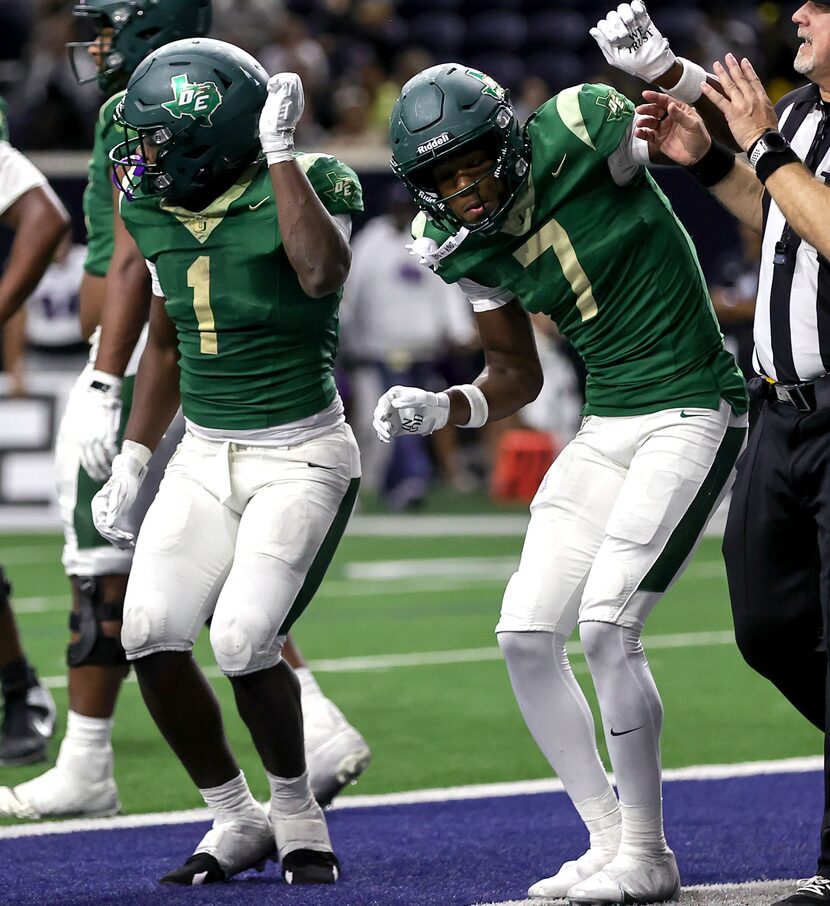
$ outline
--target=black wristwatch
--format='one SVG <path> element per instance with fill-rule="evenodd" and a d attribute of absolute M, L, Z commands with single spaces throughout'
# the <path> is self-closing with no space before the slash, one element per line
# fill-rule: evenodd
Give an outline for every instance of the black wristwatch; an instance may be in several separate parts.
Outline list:
<path fill-rule="evenodd" d="M 777 154 L 789 150 L 790 146 L 786 138 L 779 132 L 775 130 L 769 129 L 752 145 L 748 153 L 749 163 L 755 168 L 762 157 L 767 154 Z"/>
<path fill-rule="evenodd" d="M 762 184 L 766 183 L 767 178 L 779 168 L 791 163 L 799 163 L 800 159 L 787 140 L 781 133 L 770 128 L 751 146 L 748 152 L 749 163 L 753 166 L 757 177 Z"/>

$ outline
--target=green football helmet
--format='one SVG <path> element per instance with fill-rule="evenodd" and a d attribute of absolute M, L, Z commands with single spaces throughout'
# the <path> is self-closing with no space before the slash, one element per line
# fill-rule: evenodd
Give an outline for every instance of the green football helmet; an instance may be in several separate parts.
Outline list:
<path fill-rule="evenodd" d="M 72 16 L 92 21 L 96 37 L 88 41 L 71 42 L 66 45 L 71 67 L 80 85 L 96 80 L 102 90 L 109 94 L 124 87 L 130 75 L 146 55 L 170 42 L 184 38 L 204 36 L 209 32 L 212 18 L 212 0 L 82 0 L 73 7 Z M 101 61 L 98 65 L 90 50 L 96 43 L 101 32 L 105 28 L 112 28 L 111 40 L 101 47 Z"/>
<path fill-rule="evenodd" d="M 125 140 L 111 151 L 115 183 L 130 199 L 139 188 L 142 194 L 165 196 L 174 201 L 189 197 L 212 185 L 218 177 L 254 161 L 261 152 L 259 140 L 259 116 L 266 99 L 268 74 L 251 55 L 229 43 L 207 38 L 179 40 L 161 48 L 142 61 L 129 80 L 125 96 L 116 108 L 115 121 L 124 128 Z"/>
<path fill-rule="evenodd" d="M 426 69 L 407 82 L 393 108 L 390 119 L 391 167 L 407 188 L 421 210 L 442 229 L 454 233 L 464 226 L 471 232 L 492 233 L 501 227 L 526 180 L 529 171 L 530 147 L 509 100 L 509 92 L 486 74 L 458 63 L 444 63 Z M 465 223 L 451 212 L 448 201 L 455 196 L 442 197 L 437 193 L 432 173 L 436 162 L 478 144 L 487 146 L 493 155 L 494 168 L 456 195 L 466 194 L 491 174 L 501 180 L 505 191 L 504 200 L 498 209 L 473 225 Z"/>

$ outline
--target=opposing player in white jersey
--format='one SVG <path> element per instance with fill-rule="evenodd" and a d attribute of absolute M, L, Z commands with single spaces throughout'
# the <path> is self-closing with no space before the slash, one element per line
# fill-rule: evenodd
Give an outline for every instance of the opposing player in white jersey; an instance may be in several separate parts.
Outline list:
<path fill-rule="evenodd" d="M 58 245 L 69 229 L 68 215 L 43 176 L 36 167 L 9 143 L 2 103 L 0 98 L 0 223 L 15 233 L 10 255 L 0 277 L 0 329 L 19 311 L 44 273 Z M 10 585 L 0 566 L 0 690 L 3 700 L 3 720 L 0 729 L 0 764 L 25 764 L 44 758 L 55 720 L 55 706 L 51 696 L 37 681 L 37 677 L 21 646 L 10 602 Z"/>

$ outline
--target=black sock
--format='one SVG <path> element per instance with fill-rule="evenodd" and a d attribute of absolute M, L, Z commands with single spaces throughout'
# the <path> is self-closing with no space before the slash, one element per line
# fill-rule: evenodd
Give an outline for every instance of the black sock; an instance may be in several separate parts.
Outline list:
<path fill-rule="evenodd" d="M 4 700 L 24 693 L 38 684 L 37 676 L 34 669 L 24 656 L 0 668 L 0 688 Z"/>

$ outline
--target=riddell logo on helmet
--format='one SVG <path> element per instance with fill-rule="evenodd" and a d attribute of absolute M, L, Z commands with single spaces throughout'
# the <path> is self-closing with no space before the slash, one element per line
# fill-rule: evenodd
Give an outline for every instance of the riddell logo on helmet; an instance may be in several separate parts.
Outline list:
<path fill-rule="evenodd" d="M 431 139 L 427 142 L 418 146 L 417 151 L 418 155 L 424 154 L 444 145 L 453 139 L 454 137 L 450 132 L 444 132 L 443 133 Z"/>

